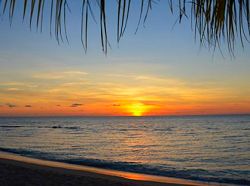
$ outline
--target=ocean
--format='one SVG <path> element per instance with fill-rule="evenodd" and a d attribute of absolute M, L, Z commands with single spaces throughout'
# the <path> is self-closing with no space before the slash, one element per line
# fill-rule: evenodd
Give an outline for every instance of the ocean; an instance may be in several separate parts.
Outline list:
<path fill-rule="evenodd" d="M 250 185 L 250 115 L 227 116 L 189 116 L 147 117 L 66 117 L 0 118 L 0 150 L 2 151 L 15 153 L 26 156 L 45 159 L 118 170 L 181 178 L 209 182 L 242 185 Z"/>

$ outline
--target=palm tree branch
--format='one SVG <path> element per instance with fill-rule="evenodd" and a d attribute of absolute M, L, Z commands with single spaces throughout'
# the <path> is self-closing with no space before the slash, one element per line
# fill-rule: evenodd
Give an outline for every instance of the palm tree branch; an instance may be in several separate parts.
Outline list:
<path fill-rule="evenodd" d="M 179 15 L 179 21 L 181 24 L 184 14 L 185 18 L 190 16 L 192 26 L 195 32 L 195 37 L 199 36 L 200 43 L 215 47 L 215 48 L 220 46 L 222 42 L 227 43 L 228 50 L 233 54 L 236 37 L 239 37 L 243 48 L 245 42 L 249 42 L 250 32 L 250 9 L 249 0 L 240 0 L 236 1 L 232 0 L 192 0 L 188 1 L 184 0 L 177 0 L 174 4 L 172 0 L 168 0 L 168 4 L 171 12 L 177 11 Z M 16 0 L 1 0 L 0 9 L 3 15 L 8 13 L 10 22 L 11 23 L 14 16 L 15 6 L 21 2 L 23 5 L 23 11 L 22 16 L 23 20 L 28 17 L 30 27 L 31 29 L 33 27 L 32 20 L 36 20 L 35 28 L 42 30 L 42 26 L 44 21 L 43 16 L 45 9 L 50 3 L 50 13 L 49 26 L 50 34 L 52 37 L 52 25 L 54 25 L 54 34 L 56 39 L 59 43 L 65 39 L 68 43 L 67 30 L 67 11 L 71 10 L 67 0 L 20 0 L 17 4 Z M 81 9 L 82 13 L 81 20 L 81 40 L 85 51 L 87 50 L 88 36 L 88 14 L 90 10 L 90 14 L 96 23 L 94 13 L 99 11 L 99 16 L 101 44 L 104 53 L 107 53 L 108 39 L 108 32 L 107 28 L 108 20 L 106 8 L 106 3 L 109 0 L 95 0 L 100 8 L 94 10 L 91 8 L 93 5 L 93 1 L 86 0 L 82 0 L 82 5 Z M 131 11 L 131 0 L 117 0 L 117 34 L 117 41 L 118 43 L 125 32 Z M 155 0 L 134 0 L 134 4 L 138 4 L 139 19 L 135 33 L 138 30 L 143 16 L 143 24 L 144 24 Z M 178 8 L 174 11 L 174 5 L 176 2 Z M 29 8 L 30 12 L 29 17 L 26 13 Z"/>

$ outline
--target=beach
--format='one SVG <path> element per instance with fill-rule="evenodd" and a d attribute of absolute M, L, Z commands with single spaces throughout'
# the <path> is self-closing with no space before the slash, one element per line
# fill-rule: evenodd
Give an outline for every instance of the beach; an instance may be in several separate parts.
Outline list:
<path fill-rule="evenodd" d="M 154 176 L 141 174 L 118 171 L 109 170 L 85 166 L 76 165 L 59 162 L 56 162 L 25 157 L 9 153 L 0 152 L 0 182 L 2 186 L 23 185 L 45 185 L 49 186 L 56 185 L 73 185 L 96 186 L 113 186 L 117 185 L 126 186 L 132 185 L 139 186 L 153 186 L 174 185 L 172 186 L 183 185 L 197 186 L 206 185 L 213 185 L 181 179 L 171 178 L 158 176 Z"/>

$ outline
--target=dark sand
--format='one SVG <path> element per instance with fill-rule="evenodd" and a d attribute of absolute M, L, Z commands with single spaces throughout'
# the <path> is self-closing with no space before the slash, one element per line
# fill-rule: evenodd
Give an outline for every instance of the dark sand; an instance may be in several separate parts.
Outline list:
<path fill-rule="evenodd" d="M 41 160 L 19 156 L 7 153 L 0 152 L 0 186 L 12 186 L 16 185 L 21 186 L 28 186 L 33 185 L 37 186 L 41 185 L 46 186 L 73 185 L 96 186 L 113 186 L 117 185 L 126 186 L 150 186 L 150 185 L 154 186 L 173 185 L 173 186 L 180 185 L 208 185 L 204 183 L 193 182 L 186 180 L 171 178 L 154 176 L 117 171 L 107 170 L 84 166 L 74 165 L 49 161 Z"/>

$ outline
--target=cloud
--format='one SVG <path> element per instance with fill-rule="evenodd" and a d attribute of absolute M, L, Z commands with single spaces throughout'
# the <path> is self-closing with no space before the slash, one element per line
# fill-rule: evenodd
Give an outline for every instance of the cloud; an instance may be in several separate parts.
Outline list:
<path fill-rule="evenodd" d="M 68 79 L 69 77 L 73 78 L 77 77 L 81 77 L 87 75 L 88 75 L 88 73 L 83 71 L 64 71 L 60 72 L 47 72 L 36 74 L 33 75 L 33 78 L 40 79 L 48 80 L 46 79 L 55 80 L 59 80 Z"/>
<path fill-rule="evenodd" d="M 8 88 L 7 91 L 20 91 L 22 89 L 16 88 Z"/>
<path fill-rule="evenodd" d="M 78 107 L 84 105 L 79 103 L 74 103 L 69 107 Z"/>
<path fill-rule="evenodd" d="M 18 107 L 14 104 L 8 103 L 7 103 L 5 104 L 10 108 Z"/>
<path fill-rule="evenodd" d="M 122 105 L 119 104 L 114 104 L 111 106 L 118 107 Z"/>
<path fill-rule="evenodd" d="M 76 75 L 88 75 L 88 73 L 83 71 L 67 71 L 62 73 L 65 73 L 63 74 Z"/>
<path fill-rule="evenodd" d="M 37 85 L 31 82 L 24 82 L 11 81 L 7 82 L 0 82 L 0 83 L 2 87 L 6 87 L 8 89 L 6 90 L 12 91 L 10 90 L 14 91 L 17 90 L 21 90 L 25 88 L 36 88 L 37 86 Z"/>
<path fill-rule="evenodd" d="M 55 105 L 58 107 L 62 106 L 58 104 L 59 105 Z"/>
<path fill-rule="evenodd" d="M 19 82 L 1 82 L 1 86 L 21 86 L 25 85 L 25 83 Z"/>
<path fill-rule="evenodd" d="M 31 108 L 33 106 L 29 105 L 25 105 L 26 108 Z"/>

